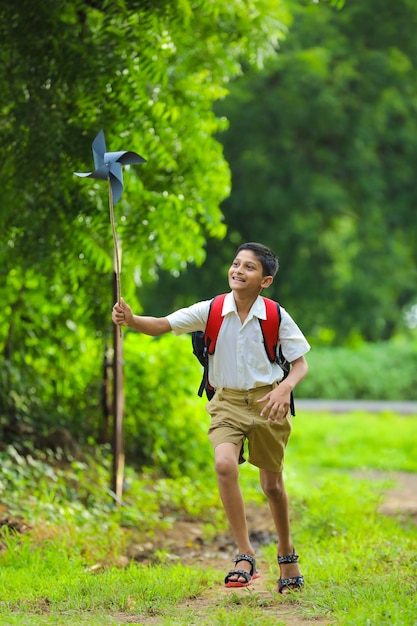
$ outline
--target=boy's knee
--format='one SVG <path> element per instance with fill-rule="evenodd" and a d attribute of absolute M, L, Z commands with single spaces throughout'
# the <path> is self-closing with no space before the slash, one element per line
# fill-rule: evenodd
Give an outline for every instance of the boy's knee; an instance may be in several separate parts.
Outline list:
<path fill-rule="evenodd" d="M 215 468 L 216 474 L 220 477 L 225 477 L 233 474 L 238 471 L 238 467 L 236 459 L 232 457 L 226 456 L 218 456 L 215 461 Z"/>
<path fill-rule="evenodd" d="M 281 497 L 285 491 L 283 481 L 277 477 L 275 477 L 272 479 L 270 478 L 261 480 L 261 486 L 265 495 L 269 498 L 275 499 Z"/>

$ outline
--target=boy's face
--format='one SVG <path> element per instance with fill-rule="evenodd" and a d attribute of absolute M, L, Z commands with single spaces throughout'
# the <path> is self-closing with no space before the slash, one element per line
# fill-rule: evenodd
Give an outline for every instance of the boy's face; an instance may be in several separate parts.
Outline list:
<path fill-rule="evenodd" d="M 246 295 L 258 295 L 262 289 L 267 287 L 273 282 L 273 276 L 263 276 L 263 268 L 261 263 L 254 253 L 250 250 L 241 250 L 233 261 L 228 273 L 229 285 L 232 290 Z"/>

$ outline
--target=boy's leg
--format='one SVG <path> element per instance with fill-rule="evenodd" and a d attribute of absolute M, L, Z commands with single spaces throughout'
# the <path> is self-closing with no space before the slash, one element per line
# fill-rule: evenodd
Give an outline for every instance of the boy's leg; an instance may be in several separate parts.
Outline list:
<path fill-rule="evenodd" d="M 282 472 L 276 472 L 260 469 L 260 480 L 261 486 L 268 500 L 271 512 L 278 536 L 278 556 L 284 556 L 292 554 L 294 547 L 292 540 L 290 531 L 289 510 L 288 496 L 284 484 Z M 301 574 L 298 563 L 280 564 L 281 578 L 290 578 L 298 576 Z"/>
<path fill-rule="evenodd" d="M 238 463 L 241 446 L 228 442 L 217 445 L 214 452 L 215 458 L 215 468 L 217 476 L 220 495 L 223 505 L 231 530 L 238 545 L 238 554 L 244 553 L 254 556 L 255 552 L 250 542 L 248 532 L 244 502 L 238 479 Z M 235 569 L 241 569 L 250 572 L 251 566 L 249 562 L 245 561 L 239 561 L 236 565 Z M 230 582 L 234 581 L 245 582 L 244 578 L 237 575 L 235 577 L 230 577 Z"/>

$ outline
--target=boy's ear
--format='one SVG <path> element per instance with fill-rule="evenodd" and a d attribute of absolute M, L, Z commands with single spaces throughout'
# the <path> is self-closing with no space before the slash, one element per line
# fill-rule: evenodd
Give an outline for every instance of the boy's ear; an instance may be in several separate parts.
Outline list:
<path fill-rule="evenodd" d="M 261 282 L 261 287 L 262 289 L 267 288 L 272 284 L 273 280 L 273 276 L 264 276 Z"/>

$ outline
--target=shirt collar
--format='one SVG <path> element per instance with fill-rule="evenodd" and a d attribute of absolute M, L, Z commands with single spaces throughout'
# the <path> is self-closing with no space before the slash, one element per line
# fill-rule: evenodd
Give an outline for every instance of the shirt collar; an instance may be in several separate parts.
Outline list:
<path fill-rule="evenodd" d="M 265 303 L 262 297 L 258 296 L 251 308 L 250 313 L 249 311 L 248 319 L 251 319 L 252 317 L 256 317 L 260 319 L 266 319 L 266 308 Z M 237 315 L 237 309 L 235 300 L 232 291 L 226 295 L 223 303 L 222 314 L 223 317 L 232 312 L 235 312 Z"/>

